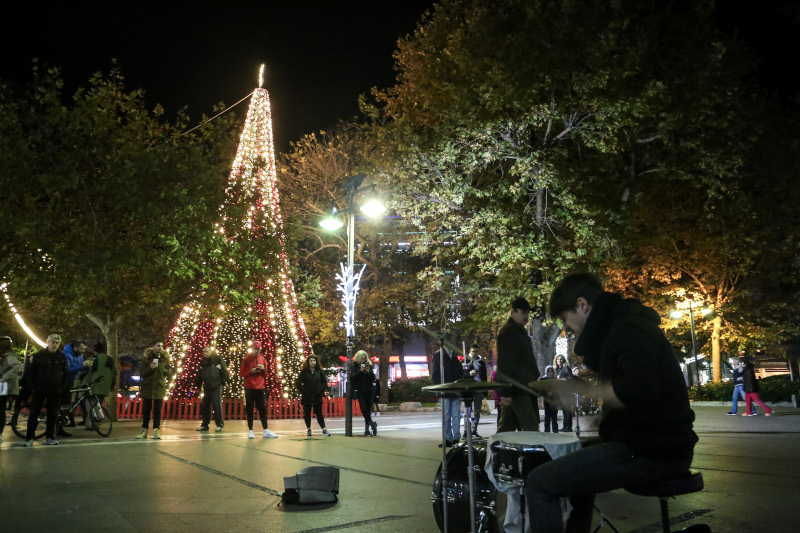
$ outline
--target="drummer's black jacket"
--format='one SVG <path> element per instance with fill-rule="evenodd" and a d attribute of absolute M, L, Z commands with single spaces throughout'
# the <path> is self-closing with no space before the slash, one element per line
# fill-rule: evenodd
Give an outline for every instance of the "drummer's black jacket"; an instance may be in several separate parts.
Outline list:
<path fill-rule="evenodd" d="M 496 380 L 502 382 L 507 376 L 527 386 L 530 382 L 538 380 L 540 375 L 530 339 L 525 328 L 510 318 L 497 335 L 497 349 L 498 357 Z M 514 396 L 528 393 L 516 388 L 506 388 L 499 391 L 501 396 Z"/>
<path fill-rule="evenodd" d="M 624 299 L 613 293 L 602 293 L 592 306 L 590 314 L 574 348 L 575 353 L 582 357 L 587 367 L 598 372 L 600 383 L 610 383 L 625 408 L 613 410 L 604 409 L 600 429 L 600 436 L 603 441 L 621 441 L 627 443 L 635 455 L 660 460 L 691 458 L 697 437 L 692 428 L 694 413 L 690 407 L 684 378 L 670 345 L 659 327 L 660 319 L 656 312 L 633 299 Z"/>

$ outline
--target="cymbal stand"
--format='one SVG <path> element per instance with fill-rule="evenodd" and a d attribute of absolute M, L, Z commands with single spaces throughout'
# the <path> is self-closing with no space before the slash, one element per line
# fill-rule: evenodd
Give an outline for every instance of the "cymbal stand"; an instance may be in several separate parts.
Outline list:
<path fill-rule="evenodd" d="M 574 401 L 575 424 L 575 429 L 576 437 L 580 438 L 580 422 L 579 424 L 580 416 L 580 403 L 579 394 L 575 392 L 574 396 L 575 402 Z"/>
<path fill-rule="evenodd" d="M 442 417 L 442 464 L 441 475 L 442 496 L 443 528 L 444 533 L 449 533 L 448 493 L 447 474 L 447 447 L 446 416 L 447 412 L 446 403 L 448 399 L 446 394 L 440 394 Z M 441 382 L 444 383 L 444 359 L 445 355 L 444 338 L 440 336 L 439 341 L 440 341 L 439 360 Z"/>
<path fill-rule="evenodd" d="M 474 450 L 472 444 L 472 427 L 471 420 L 473 400 L 473 396 L 471 392 L 466 392 L 463 397 L 466 409 L 465 424 L 465 428 L 467 444 L 468 466 L 468 477 L 469 487 L 470 505 L 471 533 L 476 533 L 476 518 L 475 513 L 476 507 L 475 474 Z"/>

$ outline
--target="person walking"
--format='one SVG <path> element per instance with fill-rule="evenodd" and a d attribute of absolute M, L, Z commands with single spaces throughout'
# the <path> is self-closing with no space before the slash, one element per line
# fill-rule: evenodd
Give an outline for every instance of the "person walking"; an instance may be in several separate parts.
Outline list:
<path fill-rule="evenodd" d="M 745 400 L 747 412 L 741 416 L 756 416 L 752 402 L 755 401 L 765 412 L 765 416 L 771 416 L 773 411 L 760 399 L 758 394 L 759 388 L 758 382 L 755 376 L 753 361 L 747 361 L 744 363 L 743 380 L 743 386 L 745 394 Z"/>
<path fill-rule="evenodd" d="M 2 435 L 6 421 L 6 408 L 8 399 L 19 395 L 19 382 L 23 372 L 23 364 L 12 350 L 13 342 L 11 338 L 7 336 L 0 337 L 0 444 L 4 440 Z"/>
<path fill-rule="evenodd" d="M 367 352 L 363 350 L 359 350 L 354 357 L 351 369 L 351 382 L 353 389 L 353 393 L 357 398 L 361 412 L 365 422 L 365 427 L 364 436 L 377 436 L 377 423 L 372 420 L 371 415 L 372 406 L 374 398 L 374 386 L 375 376 Z"/>
<path fill-rule="evenodd" d="M 733 367 L 733 383 L 734 385 L 732 397 L 732 409 L 726 415 L 737 415 L 738 407 L 738 401 L 739 397 L 746 402 L 746 397 L 744 389 L 744 372 L 745 368 L 741 360 L 737 358 L 732 358 L 731 363 Z M 757 413 L 755 406 L 751 404 L 752 410 L 754 417 Z"/>
<path fill-rule="evenodd" d="M 556 400 L 555 404 L 560 404 L 562 412 L 563 422 L 561 432 L 573 432 L 572 423 L 573 413 L 575 406 L 574 394 L 565 394 Z M 572 370 L 567 361 L 565 355 L 557 355 L 554 359 L 553 368 L 556 379 L 564 380 L 573 378 Z"/>
<path fill-rule="evenodd" d="M 154 433 L 152 438 L 161 439 L 160 427 L 162 406 L 167 390 L 167 383 L 173 372 L 171 361 L 168 351 L 164 349 L 164 343 L 159 341 L 152 347 L 145 350 L 140 371 L 141 380 L 140 385 L 140 394 L 143 404 L 142 414 L 143 420 L 141 432 L 137 435 L 136 439 L 147 439 L 150 421 L 152 415 Z"/>
<path fill-rule="evenodd" d="M 326 430 L 324 417 L 322 411 L 322 398 L 328 387 L 326 375 L 319 367 L 319 362 L 316 356 L 310 355 L 306 359 L 296 380 L 295 384 L 301 395 L 301 403 L 304 413 L 304 419 L 307 429 L 307 436 L 312 436 L 311 425 L 311 418 L 312 410 L 315 412 L 317 421 L 322 431 L 322 435 L 326 437 L 331 437 L 330 433 Z"/>
<path fill-rule="evenodd" d="M 262 345 L 261 341 L 254 341 L 248 355 L 244 357 L 240 366 L 240 376 L 244 378 L 245 400 L 245 409 L 248 427 L 248 439 L 254 439 L 253 422 L 254 417 L 253 413 L 254 405 L 258 411 L 262 429 L 262 438 L 278 438 L 277 434 L 268 429 L 266 410 L 266 359 L 261 353 Z"/>
<path fill-rule="evenodd" d="M 47 417 L 45 445 L 58 445 L 59 443 L 55 438 L 55 430 L 61 397 L 65 390 L 69 389 L 67 360 L 63 353 L 58 349 L 61 343 L 61 337 L 57 334 L 51 334 L 46 341 L 46 347 L 34 355 L 26 371 L 25 379 L 32 390 L 32 401 L 27 426 L 26 439 L 20 446 L 32 446 L 34 439 L 39 416 L 42 406 L 46 407 Z"/>
<path fill-rule="evenodd" d="M 222 431 L 224 424 L 222 410 L 222 387 L 229 379 L 228 370 L 224 360 L 220 356 L 215 354 L 212 346 L 208 345 L 204 347 L 204 355 L 198 372 L 195 378 L 195 382 L 198 392 L 202 385 L 203 395 L 200 407 L 200 411 L 202 418 L 201 426 L 196 431 L 208 431 L 213 406 L 215 426 L 217 432 Z"/>
<path fill-rule="evenodd" d="M 455 446 L 461 438 L 460 426 L 461 420 L 461 397 L 455 394 L 444 394 L 441 399 L 444 421 L 445 447 Z M 453 382 L 462 377 L 464 371 L 461 362 L 452 352 L 443 347 L 433 355 L 433 384 L 440 384 Z M 445 356 L 440 357 L 443 351 Z"/>

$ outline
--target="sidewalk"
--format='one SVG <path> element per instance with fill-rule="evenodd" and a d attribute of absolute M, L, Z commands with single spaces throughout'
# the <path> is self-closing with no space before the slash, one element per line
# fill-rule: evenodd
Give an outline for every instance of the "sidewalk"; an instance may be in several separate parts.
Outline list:
<path fill-rule="evenodd" d="M 387 413 L 378 418 L 378 437 L 363 437 L 362 420 L 354 419 L 352 438 L 344 437 L 344 419 L 327 421 L 333 437 L 323 438 L 313 420 L 314 437 L 306 439 L 303 421 L 270 421 L 270 428 L 280 435 L 278 439 L 247 439 L 245 422 L 229 421 L 222 432 L 196 433 L 197 421 L 164 421 L 162 441 L 132 439 L 139 429 L 139 422 L 117 422 L 109 439 L 76 427 L 74 437 L 62 438 L 59 446 L 12 447 L 19 439 L 7 428 L 0 449 L 0 529 L 4 532 L 212 532 L 333 532 L 437 532 L 431 501 L 432 484 L 440 461 L 440 413 Z M 800 480 L 800 410 L 780 407 L 774 417 L 726 417 L 727 407 L 696 406 L 699 441 L 693 466 L 704 474 L 706 490 L 670 501 L 670 514 L 677 519 L 674 531 L 698 522 L 709 523 L 714 531 L 795 532 L 796 489 Z M 279 507 L 284 478 L 309 465 L 335 465 L 341 469 L 340 502 L 330 507 Z M 598 496 L 597 504 L 618 529 L 640 533 L 660 531 L 657 500 L 616 491 Z M 496 417 L 484 415 L 478 432 L 487 437 L 494 432 Z"/>

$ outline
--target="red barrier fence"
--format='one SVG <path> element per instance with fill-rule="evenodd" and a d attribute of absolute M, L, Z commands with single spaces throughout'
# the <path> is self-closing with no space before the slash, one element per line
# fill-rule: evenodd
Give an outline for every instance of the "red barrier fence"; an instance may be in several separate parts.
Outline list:
<path fill-rule="evenodd" d="M 164 401 L 162 409 L 162 419 L 183 420 L 200 420 L 200 406 L 201 400 L 197 398 L 171 398 Z M 269 399 L 266 403 L 268 419 L 301 419 L 304 414 L 299 400 L 275 400 Z M 117 397 L 117 420 L 142 419 L 142 401 L 138 398 L 134 399 Z M 246 420 L 246 415 L 244 404 L 244 399 L 223 399 L 222 408 L 224 420 Z M 326 418 L 345 417 L 346 398 L 323 399 L 323 414 Z M 353 416 L 362 416 L 358 402 L 353 402 Z M 254 409 L 254 419 L 258 420 L 258 413 Z"/>

